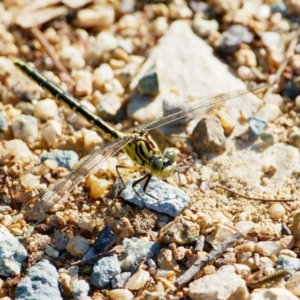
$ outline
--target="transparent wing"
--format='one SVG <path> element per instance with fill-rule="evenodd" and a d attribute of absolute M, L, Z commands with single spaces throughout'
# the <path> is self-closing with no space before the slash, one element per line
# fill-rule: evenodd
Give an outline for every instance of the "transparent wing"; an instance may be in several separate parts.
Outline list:
<path fill-rule="evenodd" d="M 139 129 L 149 130 L 149 131 L 177 120 L 184 118 L 191 112 L 197 110 L 204 110 L 215 105 L 226 101 L 246 94 L 263 88 L 267 87 L 267 85 L 262 85 L 252 89 L 247 89 L 239 90 L 231 92 L 224 94 L 220 94 L 214 97 L 203 98 L 187 107 L 185 109 L 175 110 L 167 115 L 159 119 L 156 119 L 147 123 L 139 125 Z"/>
<path fill-rule="evenodd" d="M 22 212 L 26 218 L 33 219 L 43 220 L 46 212 L 64 196 L 69 193 L 81 182 L 89 175 L 97 171 L 103 162 L 115 154 L 125 146 L 132 140 L 132 136 L 128 135 L 128 136 L 106 144 L 101 147 L 91 154 L 86 156 L 78 167 L 67 175 L 59 179 L 53 184 L 52 184 L 47 188 L 24 204 L 22 208 Z"/>

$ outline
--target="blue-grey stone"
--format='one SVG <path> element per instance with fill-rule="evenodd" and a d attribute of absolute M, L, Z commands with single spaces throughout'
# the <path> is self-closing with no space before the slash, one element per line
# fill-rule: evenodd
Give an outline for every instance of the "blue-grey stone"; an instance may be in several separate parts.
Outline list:
<path fill-rule="evenodd" d="M 253 35 L 247 27 L 240 25 L 231 25 L 227 30 L 222 33 L 220 40 L 220 45 L 217 51 L 220 51 L 224 53 L 228 53 L 233 54 L 237 49 L 238 51 L 239 47 L 242 43 L 249 44 L 253 41 L 254 37 Z"/>
<path fill-rule="evenodd" d="M 41 300 L 39 299 L 48 300 L 58 300 L 62 299 L 59 287 L 58 280 L 59 275 L 55 267 L 47 260 L 42 260 L 32 267 L 29 271 L 26 277 L 20 281 L 16 289 L 16 300 Z"/>
<path fill-rule="evenodd" d="M 113 278 L 117 275 L 121 273 L 121 270 L 120 265 L 118 259 L 116 255 L 112 255 L 110 256 L 104 257 L 98 260 L 94 266 L 93 271 L 90 278 L 92 284 L 97 287 L 100 288 L 104 288 L 108 286 Z"/>
<path fill-rule="evenodd" d="M 268 123 L 260 117 L 252 116 L 248 118 L 249 128 L 249 139 L 253 141 L 254 141 L 261 135 L 263 131 L 268 125 Z"/>
<path fill-rule="evenodd" d="M 283 96 L 287 96 L 291 98 L 295 98 L 300 92 L 300 85 L 295 83 L 294 80 L 291 80 L 287 82 L 282 92 Z"/>
<path fill-rule="evenodd" d="M 298 258 L 294 258 L 286 255 L 280 255 L 277 259 L 277 264 L 276 269 L 277 271 L 285 269 L 290 271 L 290 274 L 287 276 L 290 277 L 297 271 L 300 266 L 300 261 Z"/>
<path fill-rule="evenodd" d="M 85 299 L 87 298 L 90 287 L 88 283 L 84 280 L 76 280 L 72 282 L 73 294 L 73 298 L 76 300 Z"/>
<path fill-rule="evenodd" d="M 139 239 L 134 237 L 130 239 L 126 238 L 123 241 L 123 246 L 125 247 L 125 251 L 123 255 L 125 258 L 129 256 L 133 257 L 137 262 L 139 262 L 144 258 L 148 259 L 158 254 L 160 249 L 160 245 L 156 242 L 142 241 Z"/>
<path fill-rule="evenodd" d="M 0 112 L 0 133 L 1 133 L 6 129 L 8 128 L 8 123 L 6 117 L 4 113 Z"/>
<path fill-rule="evenodd" d="M 118 289 L 123 288 L 126 282 L 131 275 L 133 273 L 129 272 L 124 272 L 116 276 L 111 280 L 111 284 L 113 289 Z"/>
<path fill-rule="evenodd" d="M 2 227 L 0 227 L 0 275 L 7 277 L 10 276 L 14 276 L 21 273 L 21 265 L 27 258 L 27 252 L 23 245 L 19 242 L 17 238 L 12 235 L 9 231 Z"/>
<path fill-rule="evenodd" d="M 99 251 L 106 251 L 114 244 L 116 240 L 116 236 L 113 232 L 109 226 L 105 226 L 98 234 L 98 235 L 94 244 L 94 248 L 98 250 Z"/>
<path fill-rule="evenodd" d="M 140 197 L 135 193 L 131 185 L 140 178 L 130 179 L 126 184 L 120 195 L 123 199 L 138 206 L 147 208 L 158 212 L 167 214 L 173 217 L 175 217 L 180 214 L 183 209 L 190 203 L 190 199 L 185 192 L 181 189 L 171 185 L 161 180 L 156 177 L 152 177 L 148 185 L 146 190 L 147 194 L 143 193 L 144 182 L 135 186 L 135 189 L 140 196 Z M 150 197 L 150 195 L 154 197 Z"/>
<path fill-rule="evenodd" d="M 58 163 L 59 167 L 63 167 L 69 169 L 67 170 L 71 170 L 73 165 L 78 161 L 78 154 L 73 151 L 60 151 L 56 152 L 51 152 L 40 156 L 41 162 L 43 162 L 47 160 L 48 159 L 56 161 Z"/>
<path fill-rule="evenodd" d="M 269 145 L 272 145 L 278 141 L 278 136 L 275 134 L 271 132 L 262 132 L 260 136 L 263 141 Z"/>
<path fill-rule="evenodd" d="M 84 255 L 83 260 L 89 260 L 85 262 L 87 263 L 86 264 L 92 265 L 96 263 L 99 258 L 100 257 L 97 257 L 94 259 L 91 258 L 97 256 L 98 256 L 98 255 L 100 251 L 98 251 L 98 250 L 94 248 L 90 248 Z"/>
<path fill-rule="evenodd" d="M 284 17 L 286 16 L 287 12 L 287 8 L 285 4 L 286 3 L 280 2 L 278 2 L 271 5 L 271 11 L 272 15 L 274 13 L 279 13 Z"/>

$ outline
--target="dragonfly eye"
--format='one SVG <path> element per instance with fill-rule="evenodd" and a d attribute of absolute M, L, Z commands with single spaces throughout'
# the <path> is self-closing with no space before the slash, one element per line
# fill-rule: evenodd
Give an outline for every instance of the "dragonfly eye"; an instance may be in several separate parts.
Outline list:
<path fill-rule="evenodd" d="M 154 175 L 160 175 L 162 171 L 164 163 L 164 161 L 162 157 L 158 157 L 154 159 L 151 164 L 151 174 Z"/>
<path fill-rule="evenodd" d="M 177 158 L 177 154 L 176 156 L 175 152 L 171 151 L 167 151 L 165 154 L 166 158 L 168 158 L 170 161 L 175 162 L 176 162 Z"/>

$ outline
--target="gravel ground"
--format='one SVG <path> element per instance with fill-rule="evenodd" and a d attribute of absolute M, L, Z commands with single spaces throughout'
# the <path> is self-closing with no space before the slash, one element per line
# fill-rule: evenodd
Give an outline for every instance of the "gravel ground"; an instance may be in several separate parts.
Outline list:
<path fill-rule="evenodd" d="M 49 1 L 7 0 L 0 4 L 0 240 L 0 295 L 1 299 L 213 299 L 299 299 L 300 295 L 300 180 L 300 80 L 300 5 L 298 0 L 280 1 L 232 0 L 149 2 L 126 0 L 106 1 Z M 173 111 L 199 107 L 174 123 L 151 132 L 163 151 L 170 150 L 178 155 L 180 185 L 176 173 L 164 182 L 153 177 L 146 192 L 158 199 L 144 195 L 142 200 L 133 193 L 131 180 L 145 176 L 146 170 L 133 168 L 120 170 L 127 187 L 123 190 L 116 169 L 117 165 L 133 167 L 134 163 L 122 152 L 105 160 L 70 193 L 63 194 L 52 202 L 42 203 L 40 198 L 31 198 L 75 169 L 86 155 L 98 150 L 109 141 L 106 136 L 98 135 L 90 124 L 58 101 L 21 73 L 12 63 L 17 58 L 34 66 L 48 78 L 81 101 L 84 106 L 119 130 L 126 131 L 139 124 Z M 226 94 L 227 99 L 212 108 L 202 107 L 203 97 L 210 102 L 218 94 Z M 68 192 L 69 181 L 61 181 Z M 143 194 L 143 188 L 138 186 L 139 194 Z"/>

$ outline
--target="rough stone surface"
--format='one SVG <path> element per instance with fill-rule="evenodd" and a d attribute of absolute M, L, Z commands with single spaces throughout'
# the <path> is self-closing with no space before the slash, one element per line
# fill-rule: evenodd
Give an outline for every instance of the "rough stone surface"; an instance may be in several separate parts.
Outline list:
<path fill-rule="evenodd" d="M 181 189 L 168 184 L 161 180 L 155 177 L 152 177 L 147 187 L 146 192 L 153 197 L 146 195 L 143 191 L 144 182 L 135 186 L 135 189 L 142 199 L 142 201 L 137 195 L 132 188 L 132 184 L 140 179 L 131 179 L 126 182 L 125 189 L 119 194 L 123 199 L 138 206 L 147 208 L 158 212 L 167 214 L 175 217 L 180 214 L 183 209 L 189 204 L 190 200 L 186 193 Z"/>
<path fill-rule="evenodd" d="M 255 289 L 249 297 L 248 300 L 263 300 L 267 299 L 278 300 L 298 300 L 298 298 L 289 291 L 283 288 L 270 288 L 268 289 Z"/>
<path fill-rule="evenodd" d="M 200 229 L 199 225 L 188 220 L 181 216 L 179 216 L 172 221 L 162 228 L 159 234 L 158 239 L 159 242 L 168 244 L 173 242 L 181 245 L 185 244 L 189 244 L 195 242 L 199 236 Z"/>
<path fill-rule="evenodd" d="M 57 151 L 59 152 L 54 152 L 45 154 L 41 156 L 40 157 L 42 163 L 48 159 L 56 161 L 60 167 L 64 167 L 68 169 L 69 170 L 71 170 L 73 165 L 78 161 L 78 156 L 76 152 L 72 151 Z"/>
<path fill-rule="evenodd" d="M 229 299 L 244 300 L 248 299 L 248 292 L 247 288 L 246 283 L 242 278 L 235 273 L 235 267 L 228 265 L 220 268 L 216 273 L 211 275 L 207 275 L 193 282 L 189 286 L 189 297 L 193 300 L 221 299 Z"/>
<path fill-rule="evenodd" d="M 117 275 L 121 273 L 120 265 L 118 259 L 116 255 L 111 255 L 113 256 L 102 257 L 104 258 L 99 259 L 95 265 L 94 265 L 92 274 L 90 279 L 92 284 L 99 288 L 104 288 L 108 286 L 113 278 Z"/>
<path fill-rule="evenodd" d="M 31 268 L 28 273 L 26 277 L 20 281 L 17 287 L 16 291 L 16 295 L 15 299 L 18 300 L 28 299 L 37 300 L 41 299 L 50 300 L 56 299 L 58 300 L 62 299 L 59 288 L 58 279 L 59 275 L 56 269 L 50 262 L 46 260 L 42 260 Z"/>
<path fill-rule="evenodd" d="M 27 258 L 27 252 L 23 245 L 19 242 L 17 238 L 12 235 L 9 231 L 2 227 L 0 227 L 0 275 L 7 277 L 10 276 L 12 277 L 21 273 L 21 265 Z"/>

